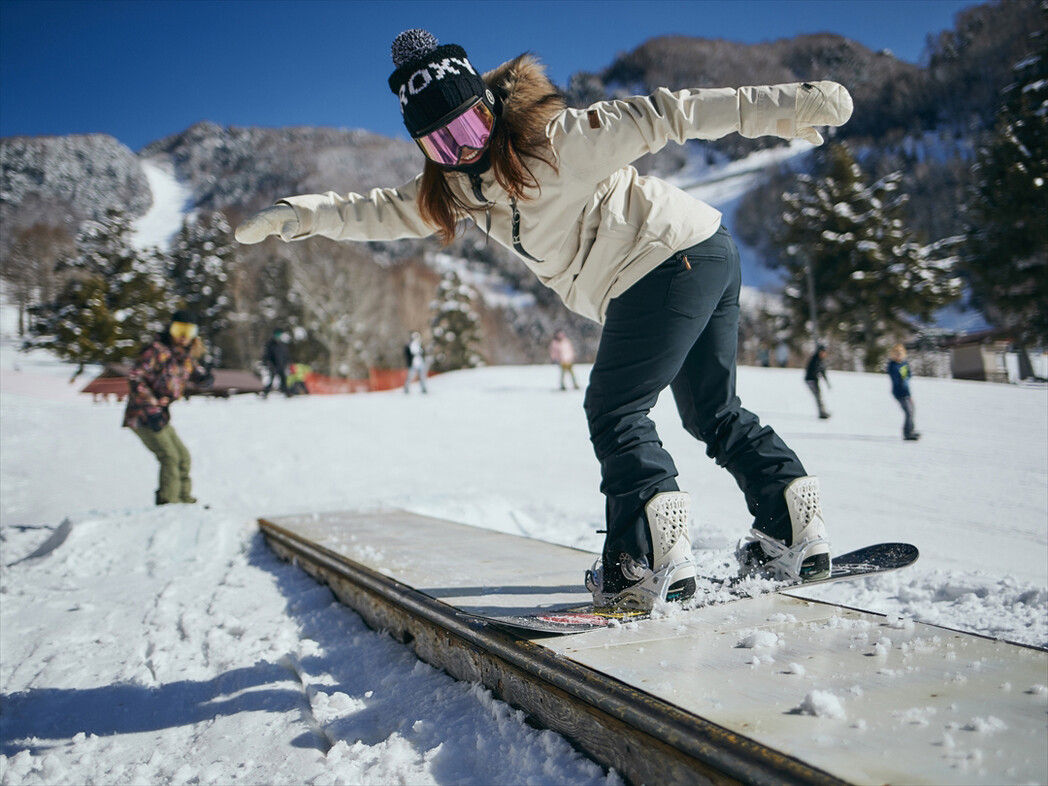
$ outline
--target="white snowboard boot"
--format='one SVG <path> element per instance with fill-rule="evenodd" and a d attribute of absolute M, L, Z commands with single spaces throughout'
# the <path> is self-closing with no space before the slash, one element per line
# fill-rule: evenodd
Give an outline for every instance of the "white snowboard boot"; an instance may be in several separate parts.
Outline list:
<path fill-rule="evenodd" d="M 776 580 L 794 582 L 813 581 L 829 577 L 831 568 L 830 550 L 819 500 L 818 479 L 811 476 L 796 478 L 783 490 L 792 527 L 792 541 L 789 547 L 783 542 L 755 529 L 750 530 L 751 539 L 741 542 L 737 552 L 740 564 L 740 575 L 763 575 Z"/>
<path fill-rule="evenodd" d="M 592 569 L 586 573 L 586 586 L 593 594 L 595 607 L 618 607 L 651 610 L 656 602 L 683 601 L 694 595 L 696 574 L 688 531 L 690 499 L 686 492 L 665 492 L 655 495 L 644 508 L 652 541 L 654 569 L 648 564 L 647 557 L 639 561 L 627 554 L 621 554 L 617 563 L 606 577 L 603 560 L 597 560 Z"/>

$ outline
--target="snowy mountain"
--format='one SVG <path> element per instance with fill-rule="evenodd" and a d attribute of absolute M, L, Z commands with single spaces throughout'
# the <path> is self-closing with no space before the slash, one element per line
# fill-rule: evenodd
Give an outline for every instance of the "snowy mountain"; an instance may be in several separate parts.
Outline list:
<path fill-rule="evenodd" d="M 847 84 L 857 100 L 855 117 L 838 134 L 855 148 L 870 176 L 901 170 L 908 201 L 907 224 L 925 243 L 964 234 L 958 203 L 963 200 L 978 135 L 988 128 L 1016 54 L 1027 42 L 1039 7 L 1034 0 L 1018 0 L 966 9 L 956 30 L 929 44 L 928 67 L 916 67 L 834 35 L 816 35 L 749 46 L 680 35 L 644 42 L 598 71 L 576 74 L 563 89 L 573 105 L 657 86 L 683 87 L 832 78 Z M 226 127 L 203 121 L 134 152 L 103 135 L 0 139 L 0 214 L 4 227 L 0 242 L 6 278 L 17 278 L 11 247 L 34 226 L 61 228 L 47 238 L 56 258 L 72 244 L 81 220 L 120 206 L 137 219 L 137 244 L 164 246 L 187 215 L 220 210 L 231 225 L 283 195 L 329 190 L 356 191 L 403 182 L 417 171 L 420 156 L 413 144 L 361 131 L 303 127 L 277 129 Z M 277 292 L 306 297 L 286 281 L 298 255 L 323 259 L 334 268 L 370 262 L 376 267 L 351 285 L 365 302 L 382 303 L 406 293 L 413 302 L 406 308 L 385 308 L 374 331 L 344 341 L 378 346 L 369 358 L 346 351 L 335 363 L 313 345 L 301 349 L 309 362 L 326 364 L 328 374 L 390 361 L 404 335 L 429 323 L 425 309 L 439 272 L 451 261 L 482 293 L 483 354 L 489 363 L 539 363 L 551 332 L 564 327 L 576 337 L 582 357 L 593 357 L 599 329 L 567 311 L 509 252 L 485 242 L 482 233 L 470 230 L 446 250 L 432 241 L 356 244 L 354 251 L 320 239 L 271 252 L 267 248 L 235 249 L 237 266 L 251 281 L 239 289 L 238 334 L 224 350 L 224 363 L 249 366 L 275 321 L 310 331 L 298 304 L 273 304 Z M 749 140 L 731 134 L 723 141 L 671 146 L 638 162 L 638 168 L 669 178 L 721 210 L 741 247 L 748 304 L 759 301 L 753 290 L 779 291 L 782 273 L 766 267 L 764 242 L 781 211 L 775 200 L 786 185 L 764 187 L 783 164 L 802 170 L 810 164 L 803 150 L 771 138 Z M 970 313 L 943 316 L 940 323 L 959 330 L 986 326 Z M 26 289 L 44 290 L 30 279 L 22 275 L 22 306 L 35 305 Z M 357 321 L 376 323 L 370 312 Z"/>

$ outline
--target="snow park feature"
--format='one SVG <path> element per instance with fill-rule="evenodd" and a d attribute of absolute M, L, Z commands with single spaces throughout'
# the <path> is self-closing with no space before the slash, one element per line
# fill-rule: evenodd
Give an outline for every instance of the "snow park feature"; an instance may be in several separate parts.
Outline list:
<path fill-rule="evenodd" d="M 556 607 L 587 594 L 576 584 L 578 561 L 595 555 L 538 541 L 398 511 L 293 515 L 259 522 L 273 549 L 324 583 L 375 627 L 411 648 L 422 660 L 462 680 L 481 683 L 543 725 L 564 735 L 596 760 L 631 783 L 679 783 L 725 780 L 742 783 L 950 783 L 955 761 L 926 755 L 943 741 L 938 725 L 900 733 L 898 703 L 917 701 L 946 728 L 961 728 L 977 713 L 1016 733 L 997 741 L 997 755 L 1015 778 L 1036 780 L 1042 768 L 1037 738 L 1043 734 L 1044 702 L 1035 694 L 1000 689 L 1003 679 L 1034 685 L 1048 667 L 1048 653 L 908 620 L 870 614 L 773 591 L 684 608 L 674 603 L 657 606 L 648 620 L 623 622 L 567 636 L 522 630 L 503 633 L 504 621 L 539 605 Z M 898 554 L 897 565 L 916 557 L 912 548 L 872 549 L 874 561 Z M 958 678 L 958 662 L 979 664 Z"/>
<path fill-rule="evenodd" d="M 193 452 L 196 506 L 153 507 L 155 468 L 132 434 L 121 428 L 122 404 L 94 401 L 68 381 L 75 367 L 42 352 L 16 352 L 11 315 L 5 312 L 0 350 L 0 779 L 6 784 L 155 783 L 623 783 L 625 779 L 582 753 L 563 735 L 539 728 L 480 684 L 456 681 L 386 634 L 375 631 L 304 571 L 279 559 L 265 543 L 257 518 L 393 508 L 582 551 L 570 585 L 576 590 L 603 539 L 603 500 L 578 393 L 559 393 L 549 366 L 483 368 L 434 376 L 428 397 L 392 392 L 261 401 L 254 395 L 176 403 L 179 432 Z M 912 650 L 895 645 L 925 623 L 1037 648 L 1048 644 L 1048 485 L 1048 388 L 917 377 L 912 384 L 924 438 L 903 443 L 887 374 L 836 372 L 831 392 L 834 419 L 817 420 L 799 369 L 741 367 L 738 380 L 743 401 L 788 438 L 819 481 L 834 553 L 851 551 L 875 540 L 912 542 L 922 551 L 918 564 L 886 576 L 793 591 L 790 598 L 833 603 L 882 615 L 879 628 L 842 613 L 819 624 L 855 646 L 847 660 L 874 669 L 868 678 L 889 685 L 911 676 Z M 1040 709 L 1039 719 L 1022 729 L 980 708 L 960 717 L 919 693 L 890 700 L 879 720 L 858 710 L 863 700 L 810 665 L 802 616 L 792 609 L 759 615 L 720 636 L 751 673 L 794 681 L 788 711 L 798 746 L 831 746 L 876 722 L 893 723 L 901 739 L 913 731 L 935 736 L 920 756 L 948 767 L 950 783 L 1046 782 L 1048 765 L 1043 745 L 1048 675 L 1002 674 L 965 648 L 947 663 L 957 690 L 975 682 Z M 681 470 L 679 482 L 695 496 L 691 529 L 695 557 L 705 572 L 723 574 L 750 522 L 736 485 L 679 426 L 672 400 L 665 396 L 652 413 Z M 650 646 L 645 654 L 671 685 L 677 664 L 700 658 L 689 650 L 659 654 Z M 1006 752 L 1019 747 L 1040 770 L 1025 778 Z M 934 653 L 949 654 L 947 633 L 938 642 L 917 633 Z M 447 570 L 469 569 L 474 555 L 461 551 Z M 589 367 L 580 362 L 575 370 L 583 387 Z"/>

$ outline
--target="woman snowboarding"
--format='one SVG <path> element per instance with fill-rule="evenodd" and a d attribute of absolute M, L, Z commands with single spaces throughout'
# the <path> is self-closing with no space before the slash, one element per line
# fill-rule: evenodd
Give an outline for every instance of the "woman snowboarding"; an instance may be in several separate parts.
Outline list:
<path fill-rule="evenodd" d="M 407 128 L 426 158 L 422 173 L 403 186 L 344 196 L 334 193 L 288 197 L 244 221 L 235 233 L 239 242 L 256 243 L 275 235 L 286 241 L 315 236 L 362 241 L 431 236 L 450 242 L 464 217 L 515 254 L 574 311 L 604 325 L 584 401 L 591 441 L 601 467 L 607 531 L 602 557 L 585 576 L 597 606 L 650 608 L 658 601 L 683 600 L 694 594 L 696 573 L 688 534 L 689 498 L 676 484 L 677 470 L 648 415 L 663 388 L 671 387 L 686 430 L 706 444 L 708 454 L 735 477 L 754 519 L 749 538 L 739 549 L 741 569 L 794 580 L 822 578 L 830 572 L 830 556 L 816 481 L 777 434 L 742 407 L 735 388 L 740 272 L 738 251 L 717 210 L 659 179 L 640 175 L 630 163 L 673 142 L 720 138 L 730 133 L 823 141 L 814 126 L 844 124 L 853 106 L 846 89 L 832 81 L 718 89 L 655 90 L 651 95 L 599 102 L 585 109 L 568 108 L 536 59 L 526 53 L 480 76 L 460 45 L 441 45 L 425 30 L 408 30 L 392 43 L 394 71 L 389 80 Z"/>

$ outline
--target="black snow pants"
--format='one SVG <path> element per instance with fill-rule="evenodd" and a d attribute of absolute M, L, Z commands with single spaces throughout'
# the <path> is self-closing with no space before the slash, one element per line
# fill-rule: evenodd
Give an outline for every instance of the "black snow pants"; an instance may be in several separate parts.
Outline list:
<path fill-rule="evenodd" d="M 738 249 L 723 226 L 712 238 L 674 255 L 610 303 L 585 399 L 591 440 L 602 471 L 601 491 L 606 497 L 607 534 L 604 548 L 605 562 L 627 552 L 636 559 L 653 553 L 644 505 L 657 493 L 678 490 L 674 461 L 664 448 L 649 414 L 662 390 L 670 386 L 685 429 L 707 446 L 707 454 L 732 474 L 744 495 L 756 528 L 774 537 L 789 540 L 790 526 L 782 491 L 789 482 L 806 474 L 799 459 L 770 427 L 762 427 L 757 416 L 742 407 L 736 392 L 736 367 L 741 277 Z"/>

